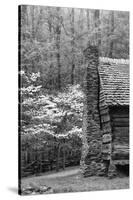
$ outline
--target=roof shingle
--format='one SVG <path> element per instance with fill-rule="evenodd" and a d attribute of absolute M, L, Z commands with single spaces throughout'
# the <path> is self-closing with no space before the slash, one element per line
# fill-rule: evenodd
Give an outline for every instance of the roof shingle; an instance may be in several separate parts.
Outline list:
<path fill-rule="evenodd" d="M 108 105 L 129 105 L 129 62 L 123 62 L 123 60 L 118 60 L 114 59 L 118 62 L 113 62 L 114 60 L 109 59 L 109 62 L 104 62 L 108 60 L 100 60 L 100 63 L 98 69 L 100 77 L 101 86 L 104 92 L 105 96 L 105 100 Z"/>

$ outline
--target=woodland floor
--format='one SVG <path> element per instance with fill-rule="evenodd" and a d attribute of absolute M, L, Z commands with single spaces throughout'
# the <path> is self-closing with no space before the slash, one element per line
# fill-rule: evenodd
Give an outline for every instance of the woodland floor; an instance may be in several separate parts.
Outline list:
<path fill-rule="evenodd" d="M 32 184 L 36 185 L 37 186 L 45 185 L 52 188 L 53 189 L 53 193 L 72 192 L 94 191 L 103 190 L 123 189 L 128 189 L 129 187 L 129 177 L 125 175 L 120 176 L 122 177 L 118 177 L 111 179 L 106 178 L 108 177 L 98 177 L 96 176 L 84 178 L 81 176 L 80 169 L 77 167 L 73 167 L 75 168 L 71 168 L 64 170 L 66 171 L 55 172 L 43 174 L 39 176 L 35 176 L 24 178 L 22 180 L 22 188 L 25 187 L 29 186 Z"/>

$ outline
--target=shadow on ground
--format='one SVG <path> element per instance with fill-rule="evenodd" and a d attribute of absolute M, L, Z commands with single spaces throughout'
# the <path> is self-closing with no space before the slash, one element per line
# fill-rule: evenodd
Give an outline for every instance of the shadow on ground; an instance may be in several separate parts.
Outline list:
<path fill-rule="evenodd" d="M 8 187 L 8 190 L 12 192 L 13 193 L 18 194 L 18 188 L 12 187 Z"/>

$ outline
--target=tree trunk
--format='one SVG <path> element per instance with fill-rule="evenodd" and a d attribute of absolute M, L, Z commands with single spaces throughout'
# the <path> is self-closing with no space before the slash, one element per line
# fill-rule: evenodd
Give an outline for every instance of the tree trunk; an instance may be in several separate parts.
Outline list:
<path fill-rule="evenodd" d="M 57 60 L 58 74 L 57 81 L 58 85 L 58 89 L 61 89 L 61 70 L 60 55 L 60 42 L 61 30 L 60 15 L 60 9 L 58 6 L 56 9 L 57 13 L 57 17 L 56 32 L 56 49 L 57 51 L 56 56 Z"/>
<path fill-rule="evenodd" d="M 49 83 L 50 87 L 53 87 L 54 85 L 53 81 L 53 77 L 51 76 L 53 65 L 52 61 L 53 59 L 53 54 L 51 50 L 49 53 L 49 64 L 50 62 L 49 69 Z M 49 35 L 49 39 L 50 45 L 52 43 L 53 35 L 52 29 L 53 31 L 52 26 L 52 22 L 51 13 L 49 9 L 48 11 L 48 21 Z"/>
<path fill-rule="evenodd" d="M 27 25 L 27 6 L 26 5 L 22 5 L 21 8 L 21 13 L 22 19 L 21 17 L 22 21 L 21 19 L 22 25 Z"/>
<path fill-rule="evenodd" d="M 65 156 L 65 142 L 64 140 L 63 153 L 63 168 L 65 171 L 65 163 L 66 159 Z"/>
<path fill-rule="evenodd" d="M 58 173 L 59 169 L 59 164 L 60 152 L 60 145 L 59 143 L 57 147 L 57 151 L 56 164 L 56 170 Z"/>
<path fill-rule="evenodd" d="M 95 29 L 95 36 L 94 40 L 96 41 L 96 45 L 97 45 L 100 51 L 101 44 L 101 40 L 100 27 L 100 10 L 96 10 L 94 11 L 94 15 Z"/>
<path fill-rule="evenodd" d="M 63 148 L 63 168 L 65 171 L 65 159 L 66 161 L 65 154 L 65 148 Z"/>
<path fill-rule="evenodd" d="M 111 11 L 111 24 L 110 35 L 112 36 L 114 32 L 114 11 Z M 109 57 L 112 58 L 113 56 L 113 48 L 114 44 L 113 39 L 111 39 L 110 44 L 109 53 Z"/>
<path fill-rule="evenodd" d="M 89 9 L 86 10 L 87 14 L 86 12 L 87 16 L 87 24 L 88 36 L 88 40 L 89 38 L 90 26 L 90 13 Z"/>
<path fill-rule="evenodd" d="M 72 53 L 72 62 L 71 77 L 71 83 L 73 86 L 74 82 L 74 77 L 75 63 L 75 56 L 74 47 L 75 43 L 74 30 L 74 8 L 72 8 L 71 17 L 71 32 L 72 36 L 71 43 L 72 51 L 71 49 Z"/>
<path fill-rule="evenodd" d="M 32 40 L 36 39 L 35 38 L 35 7 L 33 5 L 31 8 L 31 13 L 32 27 Z"/>

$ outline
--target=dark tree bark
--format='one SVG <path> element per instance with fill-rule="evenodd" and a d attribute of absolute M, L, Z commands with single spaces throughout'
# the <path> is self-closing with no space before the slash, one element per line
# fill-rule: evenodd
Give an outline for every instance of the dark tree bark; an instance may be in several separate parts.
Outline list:
<path fill-rule="evenodd" d="M 101 43 L 101 39 L 100 28 L 100 10 L 95 10 L 94 12 L 94 16 L 95 30 L 95 39 L 94 39 L 96 42 L 96 46 L 97 44 L 100 50 Z"/>
<path fill-rule="evenodd" d="M 32 40 L 36 39 L 35 38 L 35 8 L 36 7 L 32 6 L 31 13 L 32 27 Z"/>
<path fill-rule="evenodd" d="M 20 24 L 22 29 L 26 30 L 25 31 L 21 30 L 21 34 L 22 32 L 21 36 L 21 40 L 26 40 L 27 37 L 25 33 L 27 31 L 28 23 L 28 19 L 27 6 L 26 5 L 22 5 L 21 7 L 20 5 L 20 13 L 19 13 L 21 17 L 19 18 L 21 18 L 20 22 L 22 22 Z"/>
<path fill-rule="evenodd" d="M 65 148 L 63 148 L 63 168 L 65 171 L 65 160 L 66 162 L 65 153 Z"/>
<path fill-rule="evenodd" d="M 82 33 L 83 29 L 83 9 L 80 9 L 79 19 L 80 17 L 79 21 L 79 25 L 81 33 Z"/>
<path fill-rule="evenodd" d="M 27 6 L 26 5 L 22 5 L 21 8 L 21 12 L 22 17 L 21 20 L 22 18 L 21 22 L 22 20 L 22 25 L 26 25 L 27 23 Z"/>
<path fill-rule="evenodd" d="M 75 63 L 75 56 L 74 47 L 75 43 L 74 28 L 74 8 L 72 8 L 71 17 L 71 32 L 72 36 L 71 43 L 72 51 L 71 49 L 72 53 L 72 62 L 71 77 L 71 83 L 73 86 L 74 82 L 74 77 Z"/>
<path fill-rule="evenodd" d="M 59 169 L 59 165 L 60 153 L 60 144 L 58 144 L 56 151 L 57 151 L 56 164 L 56 170 L 58 173 Z"/>
<path fill-rule="evenodd" d="M 49 36 L 49 42 L 52 43 L 53 35 L 53 28 L 52 21 L 52 17 L 51 12 L 49 7 L 48 10 L 48 22 Z M 52 61 L 53 59 L 53 54 L 51 50 L 49 53 L 49 63 L 50 61 L 49 70 L 50 75 L 49 78 L 49 82 L 50 86 L 52 86 L 53 88 L 54 84 L 53 81 L 53 77 L 51 76 L 53 65 Z"/>
<path fill-rule="evenodd" d="M 87 25 L 88 35 L 89 37 L 90 25 L 90 13 L 89 9 L 86 10 L 87 18 Z"/>
<path fill-rule="evenodd" d="M 63 168 L 65 171 L 65 164 L 66 160 L 65 151 L 65 138 L 64 140 L 63 144 L 64 142 L 63 151 Z"/>
<path fill-rule="evenodd" d="M 57 80 L 58 86 L 59 91 L 61 88 L 61 70 L 60 55 L 60 44 L 61 30 L 61 24 L 60 13 L 60 9 L 58 6 L 56 9 L 57 13 L 57 17 L 56 32 L 56 47 L 57 51 L 56 56 L 57 60 L 58 74 Z"/>
<path fill-rule="evenodd" d="M 110 35 L 112 36 L 114 32 L 114 11 L 111 11 L 111 21 L 110 25 L 111 23 Z M 114 43 L 112 38 L 110 42 L 109 53 L 109 57 L 112 58 L 113 56 L 113 49 Z"/>

